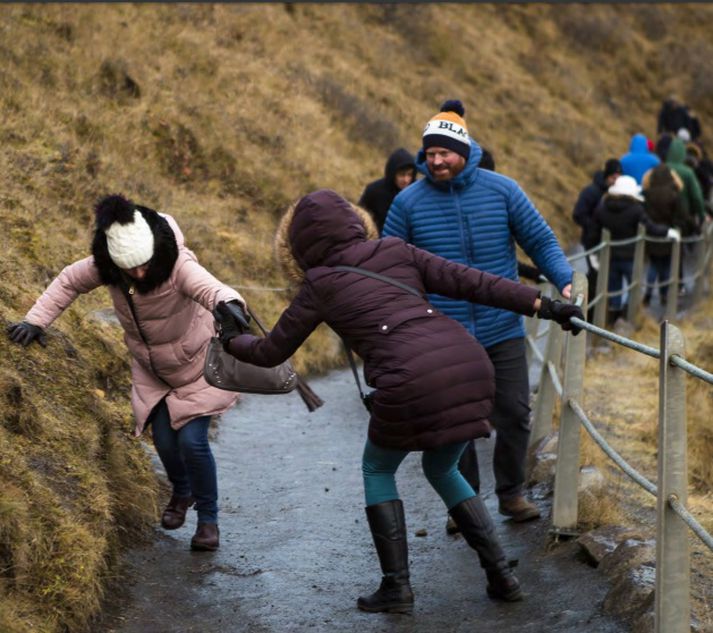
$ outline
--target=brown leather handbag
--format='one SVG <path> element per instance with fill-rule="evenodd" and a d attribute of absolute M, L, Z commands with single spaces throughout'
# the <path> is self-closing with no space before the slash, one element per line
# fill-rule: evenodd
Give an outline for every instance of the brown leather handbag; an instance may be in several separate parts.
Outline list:
<path fill-rule="evenodd" d="M 286 394 L 296 389 L 310 412 L 315 410 L 324 404 L 323 400 L 311 389 L 305 380 L 298 376 L 289 360 L 270 368 L 262 367 L 241 361 L 225 351 L 218 337 L 212 337 L 207 350 L 204 368 L 204 377 L 207 383 L 217 388 L 236 392 L 260 394 Z M 267 335 L 267 330 L 251 309 L 247 308 L 248 313 L 264 335 Z"/>
<path fill-rule="evenodd" d="M 212 337 L 207 350 L 204 369 L 204 378 L 208 384 L 220 389 L 245 393 L 264 394 L 282 394 L 291 392 L 297 387 L 298 377 L 290 362 L 286 361 L 274 367 L 262 367 L 241 361 L 225 351 L 218 337 Z"/>

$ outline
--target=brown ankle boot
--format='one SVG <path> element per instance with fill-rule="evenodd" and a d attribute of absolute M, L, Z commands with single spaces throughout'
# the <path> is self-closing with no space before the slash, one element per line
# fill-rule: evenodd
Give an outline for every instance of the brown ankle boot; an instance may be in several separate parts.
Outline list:
<path fill-rule="evenodd" d="M 187 511 L 196 502 L 192 496 L 184 497 L 173 495 L 172 496 L 161 517 L 161 523 L 162 527 L 168 530 L 178 529 L 184 524 Z"/>
<path fill-rule="evenodd" d="M 511 517 L 514 522 L 523 522 L 535 519 L 540 517 L 540 512 L 537 506 L 533 503 L 529 501 L 522 495 L 499 500 L 499 505 L 498 510 L 500 514 Z"/>
<path fill-rule="evenodd" d="M 191 549 L 197 551 L 216 551 L 219 547 L 219 530 L 217 524 L 213 523 L 205 523 L 199 522 L 195 533 L 191 541 Z"/>

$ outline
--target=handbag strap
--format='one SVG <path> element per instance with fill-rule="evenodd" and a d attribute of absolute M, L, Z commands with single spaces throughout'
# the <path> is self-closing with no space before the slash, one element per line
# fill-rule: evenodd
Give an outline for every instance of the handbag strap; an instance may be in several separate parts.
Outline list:
<path fill-rule="evenodd" d="M 365 269 L 357 267 L 347 266 L 337 266 L 333 267 L 333 270 L 348 272 L 352 272 L 376 279 L 400 288 L 409 292 L 410 293 L 423 298 L 423 294 L 421 292 L 409 285 L 394 279 L 388 276 Z"/>
<path fill-rule="evenodd" d="M 351 272 L 363 275 L 389 284 L 400 288 L 423 299 L 423 294 L 413 287 L 387 276 L 362 268 L 343 265 L 333 267 L 333 270 L 344 272 Z M 366 401 L 368 396 L 363 390 L 360 379 L 353 352 L 343 337 L 341 337 L 349 363 L 362 400 Z"/>
<path fill-rule="evenodd" d="M 258 327 L 262 332 L 264 336 L 267 336 L 268 331 L 249 306 L 246 305 L 247 313 L 253 320 Z"/>

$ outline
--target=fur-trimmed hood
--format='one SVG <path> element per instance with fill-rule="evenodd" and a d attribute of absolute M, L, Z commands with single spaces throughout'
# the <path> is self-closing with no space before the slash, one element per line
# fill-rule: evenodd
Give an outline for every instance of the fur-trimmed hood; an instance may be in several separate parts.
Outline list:
<path fill-rule="evenodd" d="M 153 290 L 168 280 L 178 257 L 178 239 L 166 218 L 152 209 L 134 203 L 120 196 L 110 196 L 101 200 L 96 207 L 96 225 L 91 250 L 102 282 L 107 285 L 119 286 L 133 284 L 139 293 L 144 294 Z M 139 210 L 154 234 L 154 254 L 150 261 L 146 276 L 141 280 L 132 280 L 114 263 L 109 254 L 105 230 L 115 222 L 125 224 L 132 220 L 134 210 Z"/>
<path fill-rule="evenodd" d="M 298 286 L 304 279 L 304 271 L 310 267 L 324 263 L 324 258 L 328 256 L 329 251 L 354 241 L 378 239 L 379 233 L 370 213 L 362 208 L 347 201 L 333 191 L 321 190 L 307 195 L 291 205 L 282 217 L 277 228 L 274 244 L 277 261 L 290 283 Z M 299 222 L 294 222 L 296 214 L 299 214 Z"/>

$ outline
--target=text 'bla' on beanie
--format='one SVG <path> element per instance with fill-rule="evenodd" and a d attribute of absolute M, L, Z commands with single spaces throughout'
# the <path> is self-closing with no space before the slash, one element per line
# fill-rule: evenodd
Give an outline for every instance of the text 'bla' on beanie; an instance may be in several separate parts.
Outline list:
<path fill-rule="evenodd" d="M 114 222 L 105 230 L 109 255 L 114 263 L 121 269 L 130 269 L 145 264 L 152 258 L 154 251 L 154 234 L 141 213 L 136 209 L 133 216 L 133 221 L 125 224 Z"/>
<path fill-rule="evenodd" d="M 429 120 L 424 129 L 422 137 L 424 150 L 433 147 L 442 147 L 453 151 L 467 159 L 470 153 L 470 140 L 466 124 L 463 118 L 465 111 L 461 102 L 457 100 L 448 100 L 441 107 L 441 111 Z"/>

